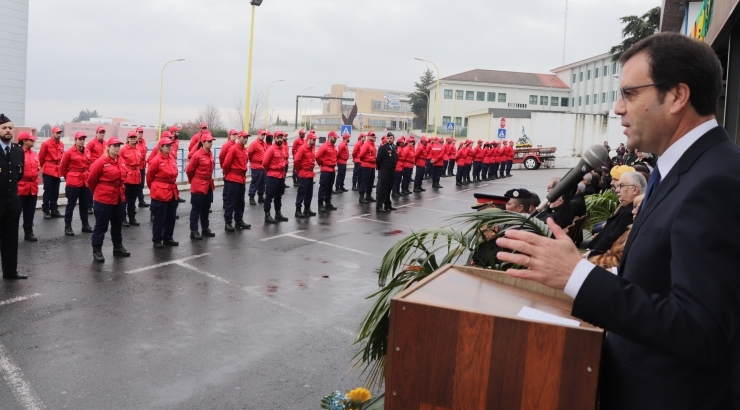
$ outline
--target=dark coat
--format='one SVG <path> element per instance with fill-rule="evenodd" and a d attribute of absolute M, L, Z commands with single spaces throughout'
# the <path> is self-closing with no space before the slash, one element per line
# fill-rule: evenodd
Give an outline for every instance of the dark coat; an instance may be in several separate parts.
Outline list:
<path fill-rule="evenodd" d="M 23 170 L 25 159 L 24 150 L 17 144 L 11 142 L 10 156 L 6 157 L 4 150 L 0 149 L 0 199 L 8 199 L 18 196 L 18 182 L 23 176 Z"/>
<path fill-rule="evenodd" d="M 632 211 L 634 206 L 630 203 L 629 205 L 620 207 L 615 214 L 608 218 L 603 228 L 596 237 L 592 240 L 588 246 L 589 249 L 595 252 L 602 253 L 610 249 L 614 242 L 626 231 L 633 221 Z"/>
<path fill-rule="evenodd" d="M 382 145 L 378 148 L 376 161 L 377 169 L 381 171 L 395 171 L 396 164 L 398 160 L 398 153 L 394 145 L 389 143 L 387 143 Z"/>

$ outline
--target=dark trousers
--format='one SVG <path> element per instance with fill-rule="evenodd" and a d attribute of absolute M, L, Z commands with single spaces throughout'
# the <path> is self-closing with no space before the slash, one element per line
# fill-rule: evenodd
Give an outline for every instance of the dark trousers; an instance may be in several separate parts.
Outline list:
<path fill-rule="evenodd" d="M 249 190 L 249 196 L 254 197 L 256 192 L 260 196 L 264 195 L 265 191 L 266 177 L 266 170 L 257 170 L 251 169 L 251 180 Z"/>
<path fill-rule="evenodd" d="M 336 184 L 335 182 L 335 184 L 337 192 L 340 188 L 344 188 L 344 184 L 346 175 L 347 164 L 337 164 Z"/>
<path fill-rule="evenodd" d="M 403 173 L 403 171 L 395 171 L 394 174 L 392 189 L 393 192 L 399 192 L 400 190 Z"/>
<path fill-rule="evenodd" d="M 491 164 L 491 168 L 489 170 L 489 178 L 497 178 L 498 176 L 499 163 L 498 162 L 496 163 Z"/>
<path fill-rule="evenodd" d="M 87 212 L 89 207 L 88 200 L 90 190 L 86 187 L 73 187 L 65 186 L 65 192 L 67 200 L 67 204 L 65 210 L 65 223 L 71 223 L 74 211 L 79 199 L 79 212 L 80 218 L 84 225 L 88 223 L 88 214 Z"/>
<path fill-rule="evenodd" d="M 319 185 L 318 196 L 319 204 L 322 201 L 331 202 L 332 190 L 336 175 L 334 172 L 321 171 Z"/>
<path fill-rule="evenodd" d="M 423 178 L 425 172 L 425 168 L 426 167 L 417 165 L 416 168 L 415 178 L 414 183 L 414 188 L 421 187 Z"/>
<path fill-rule="evenodd" d="M 238 222 L 243 220 L 245 205 L 246 184 L 243 184 L 231 181 L 224 181 L 224 190 L 226 194 L 224 218 L 226 223 L 232 223 L 232 219 Z"/>
<path fill-rule="evenodd" d="M 402 181 L 401 186 L 403 191 L 409 191 L 410 182 L 412 177 L 413 169 L 414 168 L 404 168 L 403 170 L 402 177 Z"/>
<path fill-rule="evenodd" d="M 507 160 L 506 167 L 506 173 L 509 177 L 511 174 L 510 172 L 513 164 L 513 160 Z"/>
<path fill-rule="evenodd" d="M 140 202 L 144 202 L 144 196 L 143 192 L 145 184 L 146 177 L 146 173 L 145 169 L 140 170 L 141 176 L 141 181 L 139 185 L 139 189 L 140 189 L 137 194 L 138 198 Z"/>
<path fill-rule="evenodd" d="M 125 188 L 126 202 L 126 213 L 129 217 L 136 215 L 136 205 L 137 197 L 139 196 L 140 186 L 139 184 L 124 184 Z"/>
<path fill-rule="evenodd" d="M 444 160 L 443 167 L 443 174 L 445 173 L 448 167 L 449 160 Z"/>
<path fill-rule="evenodd" d="M 36 208 L 38 196 L 36 195 L 30 195 L 26 196 L 19 196 L 19 201 L 23 216 L 23 229 L 32 229 L 34 225 L 33 221 L 34 219 Z"/>
<path fill-rule="evenodd" d="M 456 175 L 455 174 L 456 184 L 462 184 L 463 180 L 463 174 L 462 170 L 460 166 L 458 166 L 458 171 Z"/>
<path fill-rule="evenodd" d="M 361 180 L 362 168 L 361 163 L 354 163 L 352 178 L 353 186 L 359 186 L 360 180 Z"/>
<path fill-rule="evenodd" d="M 367 167 L 362 167 L 362 174 L 360 180 L 359 191 L 360 195 L 364 195 L 371 196 L 372 194 L 372 189 L 375 179 L 375 169 Z"/>
<path fill-rule="evenodd" d="M 482 163 L 481 170 L 481 176 L 483 179 L 487 179 L 490 166 L 490 164 L 488 163 Z"/>
<path fill-rule="evenodd" d="M 384 204 L 387 209 L 392 205 L 391 200 L 391 190 L 395 172 L 393 169 L 388 170 L 379 170 L 379 178 L 377 188 L 377 208 L 380 208 Z"/>
<path fill-rule="evenodd" d="M 173 240 L 173 236 L 176 219 L 176 214 L 178 206 L 178 200 L 174 199 L 167 201 L 159 201 L 152 198 L 150 205 L 150 209 L 153 217 L 152 224 L 152 241 L 156 242 L 164 240 Z"/>
<path fill-rule="evenodd" d="M 89 188 L 88 191 L 88 200 L 87 205 L 88 203 L 88 207 L 91 211 L 93 208 L 93 194 L 91 190 Z"/>
<path fill-rule="evenodd" d="M 503 162 L 502 160 L 499 166 L 499 174 L 501 178 L 505 177 L 506 168 L 507 162 L 504 160 Z"/>
<path fill-rule="evenodd" d="M 444 170 L 444 167 L 440 165 L 441 166 L 433 166 L 432 175 L 432 177 L 433 185 L 437 186 L 440 185 L 440 181 L 442 174 Z"/>
<path fill-rule="evenodd" d="M 282 207 L 282 197 L 284 193 L 285 189 L 284 178 L 269 177 L 268 175 L 266 182 L 265 196 L 264 201 L 263 208 L 265 212 L 270 212 L 273 199 L 275 203 L 275 208 L 276 212 L 280 212 Z"/>
<path fill-rule="evenodd" d="M 46 174 L 42 174 L 43 186 L 42 209 L 43 212 L 58 211 L 58 206 L 57 202 L 59 197 L 60 179 Z"/>
<path fill-rule="evenodd" d="M 18 236 L 18 230 L 21 211 L 20 201 L 16 195 L 6 199 L 0 199 L 0 256 L 3 274 L 5 277 L 14 274 L 17 270 Z"/>
<path fill-rule="evenodd" d="M 431 159 L 426 159 L 426 163 L 424 171 L 424 176 L 428 178 L 431 177 L 432 165 Z"/>
<path fill-rule="evenodd" d="M 224 184 L 222 188 L 222 204 L 224 208 L 224 210 L 226 206 L 228 190 L 229 188 L 227 182 L 229 181 L 224 180 Z"/>
<path fill-rule="evenodd" d="M 466 164 L 465 167 L 465 172 L 466 180 L 469 181 L 471 180 L 471 176 L 472 164 Z"/>
<path fill-rule="evenodd" d="M 480 177 L 480 175 L 482 163 L 481 161 L 474 161 L 473 164 L 473 175 L 474 179 L 479 179 Z"/>
<path fill-rule="evenodd" d="M 198 222 L 199 220 L 203 230 L 209 228 L 209 211 L 211 207 L 211 203 L 213 202 L 213 191 L 209 187 L 208 194 L 199 194 L 191 193 L 190 231 L 198 231 Z"/>
<path fill-rule="evenodd" d="M 305 206 L 306 209 L 310 209 L 311 204 L 313 195 L 313 178 L 304 178 L 298 177 L 298 190 L 296 200 L 296 207 Z"/>
<path fill-rule="evenodd" d="M 122 226 L 125 215 L 126 202 L 122 202 L 117 205 L 104 204 L 97 201 L 93 201 L 93 208 L 96 221 L 91 238 L 92 247 L 102 247 L 105 234 L 108 230 L 109 224 L 111 229 L 111 239 L 114 244 L 122 244 Z"/>

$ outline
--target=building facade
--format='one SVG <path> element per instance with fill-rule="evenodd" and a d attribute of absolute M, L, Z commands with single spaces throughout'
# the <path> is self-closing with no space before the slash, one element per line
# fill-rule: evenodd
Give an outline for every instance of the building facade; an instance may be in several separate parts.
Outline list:
<path fill-rule="evenodd" d="M 562 81 L 570 86 L 570 99 L 568 103 L 569 111 L 576 113 L 601 114 L 613 114 L 613 110 L 619 95 L 619 74 L 621 70 L 620 63 L 611 61 L 611 54 L 606 53 L 550 70 Z"/>
<path fill-rule="evenodd" d="M 14 125 L 21 126 L 25 125 L 26 81 L 28 28 L 29 0 L 0 0 L 0 40 L 0 90 L 0 113 L 4 113 L 13 121 Z"/>

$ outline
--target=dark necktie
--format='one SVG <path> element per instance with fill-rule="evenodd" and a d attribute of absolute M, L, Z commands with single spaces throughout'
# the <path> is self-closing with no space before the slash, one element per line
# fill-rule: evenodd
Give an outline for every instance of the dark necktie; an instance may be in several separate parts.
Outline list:
<path fill-rule="evenodd" d="M 6 146 L 5 149 L 5 154 L 8 159 L 10 156 L 10 146 Z"/>
<path fill-rule="evenodd" d="M 661 181 L 661 175 L 658 166 L 656 166 L 651 174 L 646 191 L 641 207 L 643 209 L 646 205 L 648 200 Z"/>

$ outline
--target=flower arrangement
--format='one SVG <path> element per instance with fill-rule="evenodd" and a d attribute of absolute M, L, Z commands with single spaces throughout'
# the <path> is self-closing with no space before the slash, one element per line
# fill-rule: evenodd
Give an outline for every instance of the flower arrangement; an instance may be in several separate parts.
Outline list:
<path fill-rule="evenodd" d="M 329 410 L 362 410 L 364 406 L 364 403 L 368 402 L 372 397 L 370 392 L 367 389 L 359 387 L 345 394 L 338 391 L 324 397 L 321 402 L 321 408 Z"/>

